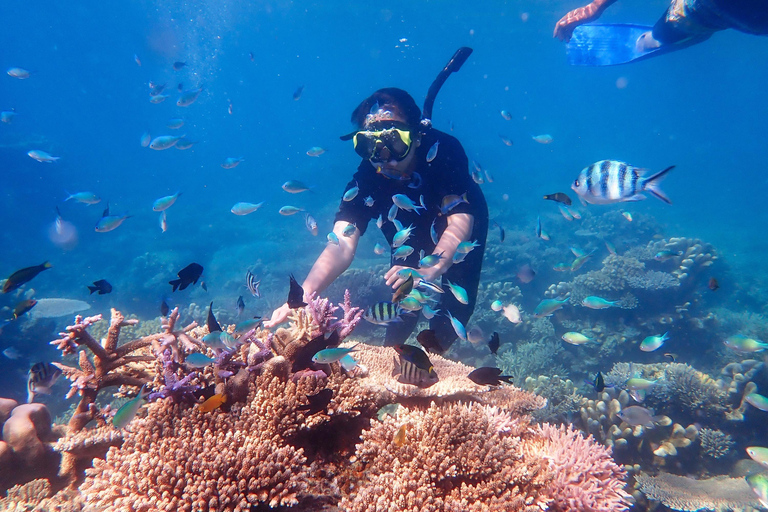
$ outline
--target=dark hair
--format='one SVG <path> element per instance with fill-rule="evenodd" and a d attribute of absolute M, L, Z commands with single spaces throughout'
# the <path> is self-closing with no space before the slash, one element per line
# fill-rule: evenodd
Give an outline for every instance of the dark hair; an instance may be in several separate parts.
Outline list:
<path fill-rule="evenodd" d="M 401 89 L 392 87 L 379 89 L 357 106 L 353 112 L 351 118 L 351 122 L 359 128 L 363 127 L 366 118 L 374 104 L 378 103 L 381 107 L 385 107 L 395 111 L 395 113 L 403 117 L 407 124 L 412 128 L 418 128 L 421 117 L 421 111 L 414 100 L 409 93 Z"/>

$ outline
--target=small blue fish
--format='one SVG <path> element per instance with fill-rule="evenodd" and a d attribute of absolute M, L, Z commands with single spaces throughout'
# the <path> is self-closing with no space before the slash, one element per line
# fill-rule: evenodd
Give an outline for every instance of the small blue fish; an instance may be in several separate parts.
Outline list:
<path fill-rule="evenodd" d="M 234 334 L 237 335 L 241 335 L 246 333 L 251 330 L 257 328 L 261 324 L 262 320 L 261 318 L 255 318 L 251 319 L 245 320 L 235 325 Z"/>
<path fill-rule="evenodd" d="M 316 353 L 312 358 L 313 362 L 321 364 L 330 364 L 338 361 L 351 352 L 355 351 L 356 344 L 355 346 L 348 348 L 342 348 L 340 347 L 324 349 Z"/>
<path fill-rule="evenodd" d="M 295 180 L 290 180 L 285 182 L 282 186 L 283 190 L 289 193 L 295 194 L 310 190 L 310 187 L 303 183 L 299 181 Z"/>
<path fill-rule="evenodd" d="M 567 297 L 561 300 L 559 299 L 545 299 L 540 302 L 534 310 L 534 315 L 536 318 L 540 318 L 551 315 L 557 310 L 562 308 L 564 304 L 568 302 L 569 299 Z"/>
<path fill-rule="evenodd" d="M 263 201 L 259 203 L 238 202 L 231 208 L 231 212 L 236 215 L 242 216 L 247 215 L 254 212 L 260 208 L 264 203 Z"/>
<path fill-rule="evenodd" d="M 603 309 L 617 306 L 621 301 L 611 301 L 595 296 L 587 296 L 582 301 L 582 305 L 591 309 Z"/>
<path fill-rule="evenodd" d="M 654 351 L 663 345 L 665 341 L 669 340 L 668 332 L 660 336 L 656 335 L 646 337 L 640 344 L 640 350 L 645 352 L 649 352 Z"/>
<path fill-rule="evenodd" d="M 109 207 L 107 206 L 103 213 L 102 218 L 98 221 L 94 231 L 102 233 L 111 231 L 115 229 L 121 225 L 126 219 L 130 217 L 129 215 L 125 214 L 121 216 L 119 215 L 110 215 L 109 211 Z"/>
<path fill-rule="evenodd" d="M 443 252 L 439 254 L 430 254 L 421 258 L 419 261 L 419 268 L 429 268 L 433 267 L 439 263 L 443 256 Z"/>
<path fill-rule="evenodd" d="M 405 259 L 413 253 L 414 248 L 408 245 L 403 245 L 398 248 L 393 252 L 393 256 L 395 260 L 400 259 Z"/>
<path fill-rule="evenodd" d="M 164 211 L 169 208 L 175 203 L 181 192 L 178 192 L 172 195 L 162 197 L 156 200 L 153 204 L 153 211 L 158 212 Z"/>
<path fill-rule="evenodd" d="M 359 192 L 359 186 L 356 181 L 355 186 L 349 189 L 344 193 L 342 198 L 344 202 L 349 202 L 355 199 L 357 196 Z"/>
<path fill-rule="evenodd" d="M 543 230 L 541 223 L 540 217 L 537 217 L 537 224 L 536 231 L 537 237 L 542 239 L 546 241 L 550 241 L 550 237 L 547 232 Z"/>
<path fill-rule="evenodd" d="M 392 247 L 397 248 L 401 246 L 410 238 L 411 234 L 415 227 L 412 224 L 407 228 L 400 229 L 393 237 Z"/>
<path fill-rule="evenodd" d="M 143 404 L 145 399 L 148 396 L 149 392 L 143 385 L 137 396 L 123 405 L 115 414 L 112 420 L 114 426 L 119 429 L 125 428 L 134 418 Z"/>
<path fill-rule="evenodd" d="M 443 197 L 440 210 L 443 215 L 447 215 L 450 211 L 460 204 L 463 203 L 469 203 L 467 199 L 467 192 L 459 196 L 454 194 L 447 195 Z"/>
<path fill-rule="evenodd" d="M 355 224 L 347 224 L 343 230 L 342 231 L 342 235 L 346 237 L 350 237 L 353 236 L 357 228 L 356 228 Z"/>
<path fill-rule="evenodd" d="M 451 315 L 450 311 L 446 311 L 446 315 L 450 320 L 456 334 L 460 338 L 465 341 L 467 341 L 467 334 L 466 329 L 462 323 L 457 319 Z"/>
<path fill-rule="evenodd" d="M 438 233 L 437 232 L 435 227 L 435 223 L 437 219 L 438 218 L 435 218 L 432 223 L 430 227 L 430 236 L 433 243 L 433 244 L 437 245 L 439 241 Z"/>
<path fill-rule="evenodd" d="M 334 232 L 330 232 L 327 234 L 327 238 L 328 242 L 334 245 L 338 246 L 340 242 L 337 236 Z"/>
<path fill-rule="evenodd" d="M 469 302 L 467 291 L 459 285 L 453 283 L 449 280 L 445 278 L 446 284 L 451 291 L 454 296 L 460 303 L 464 304 L 468 304 Z"/>
<path fill-rule="evenodd" d="M 426 157 L 426 161 L 428 162 L 432 162 L 436 157 L 438 153 L 438 150 L 440 141 L 438 139 L 432 146 L 429 150 Z"/>
<path fill-rule="evenodd" d="M 347 354 L 339 360 L 340 366 L 347 372 L 351 372 L 358 364 L 356 360 L 349 354 Z"/>
<path fill-rule="evenodd" d="M 327 151 L 324 148 L 320 147 L 311 147 L 306 153 L 308 156 L 313 157 L 318 157 Z"/>
<path fill-rule="evenodd" d="M 369 196 L 364 199 L 364 205 L 367 207 L 371 207 L 374 205 L 375 201 L 371 196 Z"/>
<path fill-rule="evenodd" d="M 396 204 L 393 204 L 388 211 L 387 219 L 391 222 L 393 222 L 396 220 L 396 216 L 398 211 L 398 208 Z"/>
<path fill-rule="evenodd" d="M 64 200 L 67 201 L 73 199 L 78 202 L 90 205 L 99 203 L 102 199 L 92 192 L 79 192 L 72 194 L 68 194 L 68 197 Z"/>
<path fill-rule="evenodd" d="M 297 207 L 293 206 L 287 205 L 280 208 L 279 211 L 280 214 L 286 216 L 290 216 L 300 212 L 306 211 L 302 208 Z"/>
<path fill-rule="evenodd" d="M 196 368 L 201 368 L 215 363 L 214 359 L 210 358 L 199 352 L 195 352 L 186 356 L 184 362 L 187 365 Z"/>
<path fill-rule="evenodd" d="M 432 309 L 429 305 L 424 305 L 422 309 L 422 313 L 426 319 L 431 319 L 435 316 L 440 312 L 440 309 L 435 309 L 437 310 Z"/>
<path fill-rule="evenodd" d="M 175 118 L 169 120 L 166 126 L 170 129 L 180 129 L 185 123 L 184 119 L 179 118 Z"/>
<path fill-rule="evenodd" d="M 178 107 L 179 106 L 185 107 L 190 105 L 196 101 L 203 89 L 201 86 L 200 88 L 192 89 L 182 92 L 176 103 Z"/>
<path fill-rule="evenodd" d="M 471 242 L 467 241 L 462 242 L 458 244 L 457 249 L 457 253 L 467 254 L 475 248 L 480 246 L 476 240 Z"/>
<path fill-rule="evenodd" d="M 227 169 L 231 169 L 237 166 L 246 159 L 242 158 L 244 157 L 227 157 L 221 165 L 222 168 Z"/>
<path fill-rule="evenodd" d="M 386 248 L 379 243 L 377 242 L 375 245 L 373 250 L 376 255 L 382 255 L 386 252 Z"/>
<path fill-rule="evenodd" d="M 149 147 L 155 150 L 163 150 L 168 149 L 172 147 L 177 144 L 179 140 L 183 138 L 186 135 L 178 136 L 165 135 L 156 137 L 150 142 Z"/>
<path fill-rule="evenodd" d="M 548 134 L 542 134 L 540 135 L 532 136 L 532 139 L 536 142 L 537 142 L 541 144 L 550 144 L 554 140 L 552 136 Z"/>
<path fill-rule="evenodd" d="M 400 209 L 409 211 L 413 211 L 420 215 L 418 209 L 426 209 L 426 205 L 425 207 L 424 202 L 423 194 L 420 198 L 420 205 L 416 205 L 407 195 L 403 194 L 396 194 L 392 196 L 393 203 Z"/>

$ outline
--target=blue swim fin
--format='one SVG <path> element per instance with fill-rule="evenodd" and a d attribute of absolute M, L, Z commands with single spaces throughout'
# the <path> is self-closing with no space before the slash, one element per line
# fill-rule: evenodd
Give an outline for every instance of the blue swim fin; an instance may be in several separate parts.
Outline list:
<path fill-rule="evenodd" d="M 661 48 L 642 51 L 637 48 L 637 40 L 643 34 L 649 31 L 654 27 L 631 24 L 588 24 L 578 26 L 574 29 L 571 39 L 566 45 L 566 50 L 569 64 L 579 66 L 606 66 L 622 64 L 648 57 L 660 52 Z"/>

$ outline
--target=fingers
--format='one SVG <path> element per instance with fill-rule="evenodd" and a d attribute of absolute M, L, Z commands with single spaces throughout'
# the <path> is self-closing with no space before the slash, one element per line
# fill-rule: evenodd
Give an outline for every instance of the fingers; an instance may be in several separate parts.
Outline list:
<path fill-rule="evenodd" d="M 287 305 L 283 305 L 272 313 L 270 320 L 263 322 L 264 328 L 270 329 L 283 322 L 287 319 L 289 313 L 289 309 Z"/>

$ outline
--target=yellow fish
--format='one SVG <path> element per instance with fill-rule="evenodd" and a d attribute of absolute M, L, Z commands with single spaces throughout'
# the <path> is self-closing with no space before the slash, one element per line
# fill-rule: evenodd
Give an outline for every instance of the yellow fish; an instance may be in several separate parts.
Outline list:
<path fill-rule="evenodd" d="M 406 437 L 407 423 L 405 423 L 396 432 L 393 437 L 393 444 L 398 447 L 402 447 L 406 441 Z"/>
<path fill-rule="evenodd" d="M 212 396 L 203 402 L 199 407 L 201 412 L 205 413 L 210 412 L 218 408 L 225 403 L 227 399 L 226 395 L 222 393 L 219 393 Z"/>

